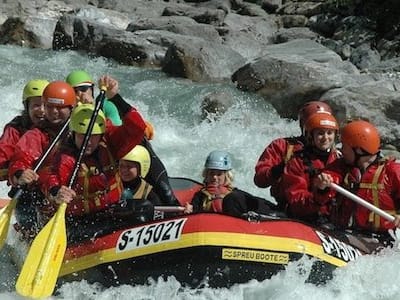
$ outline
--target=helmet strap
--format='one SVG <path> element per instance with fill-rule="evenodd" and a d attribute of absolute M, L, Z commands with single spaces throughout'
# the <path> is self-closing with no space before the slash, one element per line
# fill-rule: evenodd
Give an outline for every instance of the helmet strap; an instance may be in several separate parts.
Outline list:
<path fill-rule="evenodd" d="M 25 100 L 23 103 L 24 107 L 24 112 L 25 110 L 26 114 L 29 114 L 29 100 Z"/>
<path fill-rule="evenodd" d="M 361 165 L 360 159 L 364 157 L 370 156 L 374 156 L 373 155 L 365 151 L 358 147 L 359 148 L 352 148 L 352 149 L 354 153 L 355 157 L 354 161 L 355 165 L 363 169 L 364 168 L 366 167 L 362 166 Z M 374 160 L 375 162 L 375 158 L 371 161 L 372 162 L 367 164 L 370 165 Z"/>

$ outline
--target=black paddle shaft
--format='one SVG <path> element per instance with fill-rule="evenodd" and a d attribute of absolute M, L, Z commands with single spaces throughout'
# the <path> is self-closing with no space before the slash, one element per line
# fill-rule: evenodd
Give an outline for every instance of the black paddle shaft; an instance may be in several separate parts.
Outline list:
<path fill-rule="evenodd" d="M 78 156 L 74 166 L 73 172 L 70 178 L 69 184 L 68 187 L 71 188 L 78 174 L 78 173 L 82 159 L 86 150 L 91 134 L 93 128 L 97 117 L 100 110 L 102 106 L 105 96 L 106 90 L 102 88 L 99 95 L 96 99 L 94 112 L 93 113 L 89 122 L 89 124 L 86 132 L 80 149 L 79 150 Z"/>
<path fill-rule="evenodd" d="M 42 155 L 38 161 L 37 161 L 35 166 L 33 170 L 36 173 L 49 154 L 53 149 L 60 139 L 68 127 L 70 122 L 70 118 L 69 117 L 67 121 L 66 121 L 61 129 L 57 135 L 53 140 L 51 144 L 49 145 L 47 149 Z"/>

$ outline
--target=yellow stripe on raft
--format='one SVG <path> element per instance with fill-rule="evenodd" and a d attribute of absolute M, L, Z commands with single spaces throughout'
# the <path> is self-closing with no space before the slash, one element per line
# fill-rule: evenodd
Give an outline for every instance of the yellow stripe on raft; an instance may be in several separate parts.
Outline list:
<path fill-rule="evenodd" d="M 105 250 L 78 258 L 64 262 L 61 268 L 60 275 L 61 276 L 93 267 L 100 264 L 138 257 L 145 255 L 163 252 L 172 250 L 181 249 L 199 246 L 216 246 L 255 249 L 267 251 L 275 251 L 293 253 L 306 254 L 338 267 L 346 265 L 346 262 L 325 253 L 321 245 L 301 240 L 289 238 L 264 236 L 238 233 L 215 232 L 201 232 L 195 233 L 182 234 L 181 238 L 177 241 L 153 245 L 137 249 L 132 249 L 125 252 L 117 252 L 114 248 Z"/>

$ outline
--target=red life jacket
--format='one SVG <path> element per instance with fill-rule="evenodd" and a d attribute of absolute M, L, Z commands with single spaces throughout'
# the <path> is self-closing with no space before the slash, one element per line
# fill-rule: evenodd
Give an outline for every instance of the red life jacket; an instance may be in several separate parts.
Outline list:
<path fill-rule="evenodd" d="M 394 159 L 381 159 L 375 164 L 369 166 L 362 176 L 357 191 L 357 195 L 368 202 L 392 215 L 396 215 L 397 211 L 400 207 L 400 199 L 396 192 L 399 188 L 398 186 L 393 186 L 394 181 L 388 177 L 387 170 L 390 168 L 395 169 L 396 172 L 400 172 L 400 164 L 395 163 Z M 368 209 L 361 206 L 357 205 L 353 214 L 356 225 L 364 229 L 378 231 L 386 231 L 386 230 L 394 227 L 392 223 L 386 220 Z M 348 176 L 350 174 L 346 174 L 344 181 L 345 186 L 347 187 L 349 183 Z"/>
<path fill-rule="evenodd" d="M 77 197 L 67 206 L 67 213 L 74 215 L 79 215 L 86 214 L 102 210 L 119 201 L 123 189 L 122 184 L 115 161 L 112 155 L 104 142 L 99 143 L 97 160 L 91 156 L 84 158 L 79 171 L 77 180 L 74 186 L 74 189 L 77 193 Z"/>
<path fill-rule="evenodd" d="M 270 193 L 276 200 L 281 208 L 282 209 L 286 206 L 285 195 L 285 186 L 282 185 L 282 178 L 284 167 L 293 156 L 297 152 L 303 149 L 304 145 L 303 145 L 301 137 L 294 137 L 292 138 L 279 138 L 274 140 L 265 148 L 258 161 L 255 168 L 254 182 L 258 187 L 265 188 L 270 187 Z M 281 166 L 281 170 L 280 174 L 272 171 L 275 168 Z"/>
<path fill-rule="evenodd" d="M 201 191 L 205 196 L 203 202 L 203 206 L 202 204 L 203 211 L 216 212 L 222 212 L 222 202 L 224 197 L 231 192 L 233 188 L 231 186 L 219 185 L 210 184 L 205 187 L 201 189 Z"/>

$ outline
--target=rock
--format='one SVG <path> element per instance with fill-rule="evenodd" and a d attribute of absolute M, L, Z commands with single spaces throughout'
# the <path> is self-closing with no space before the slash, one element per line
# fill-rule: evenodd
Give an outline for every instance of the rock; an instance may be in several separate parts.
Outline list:
<path fill-rule="evenodd" d="M 265 46 L 274 43 L 274 33 L 278 30 L 277 22 L 277 18 L 273 17 L 268 18 L 243 16 L 235 13 L 229 13 L 225 19 L 224 26 L 218 28 L 218 29 L 223 40 L 223 44 L 228 47 L 235 50 L 247 60 L 254 59 L 262 54 Z"/>
<path fill-rule="evenodd" d="M 353 50 L 351 55 L 350 57 L 350 61 L 361 70 L 368 70 L 369 68 L 379 64 L 380 60 L 380 56 L 378 51 L 371 49 L 369 45 L 366 44 L 362 44 Z"/>
<path fill-rule="evenodd" d="M 305 27 L 294 27 L 292 28 L 284 28 L 277 31 L 275 35 L 275 43 L 285 43 L 292 40 L 301 39 L 306 39 L 315 40 L 320 36 L 316 33 L 311 31 L 309 28 Z"/>
<path fill-rule="evenodd" d="M 336 88 L 344 86 L 355 80 L 354 78 L 359 72 L 356 68 L 349 63 L 343 61 L 337 54 L 315 42 L 310 40 L 295 40 L 282 44 L 267 46 L 265 50 L 265 55 L 249 63 L 242 67 L 232 75 L 232 80 L 241 90 L 256 92 L 261 95 L 274 106 L 278 113 L 285 117 L 295 117 L 299 106 L 310 99 L 318 99 L 323 93 Z"/>
<path fill-rule="evenodd" d="M 203 39 L 183 36 L 179 39 L 176 39 L 174 43 L 169 47 L 163 65 L 163 71 L 171 75 L 190 79 L 197 82 L 218 81 L 229 80 L 231 73 L 245 62 L 243 57 L 239 54 L 226 46 L 217 44 L 205 44 Z"/>

